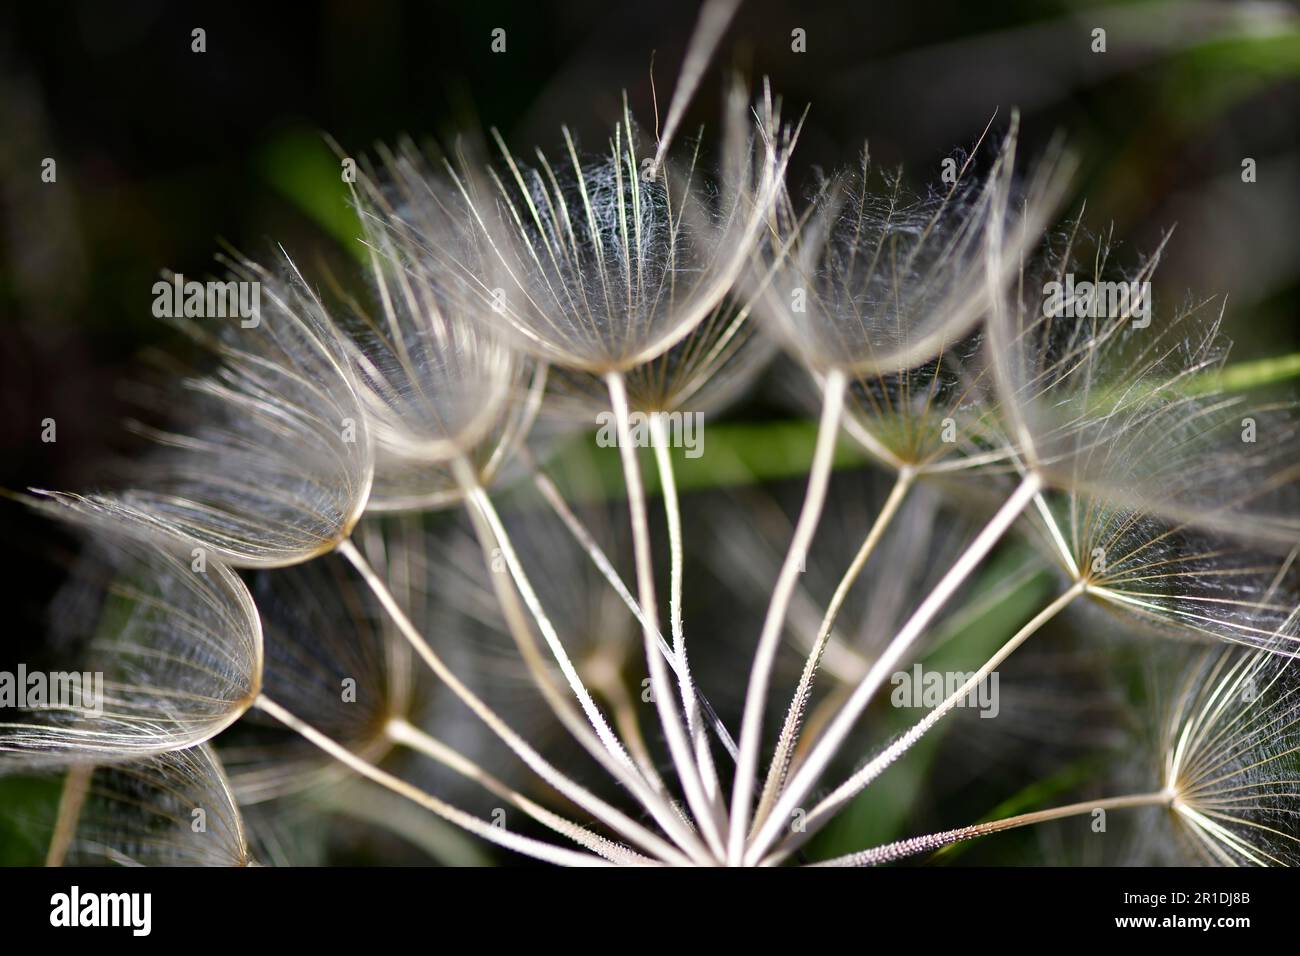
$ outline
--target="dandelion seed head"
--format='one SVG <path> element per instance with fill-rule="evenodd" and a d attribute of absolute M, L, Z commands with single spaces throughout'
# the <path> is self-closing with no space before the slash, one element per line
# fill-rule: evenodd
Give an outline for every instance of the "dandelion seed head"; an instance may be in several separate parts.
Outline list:
<path fill-rule="evenodd" d="M 56 501 L 37 504 L 43 511 L 94 531 L 93 547 L 65 588 L 60 604 L 78 608 L 79 633 L 72 635 L 75 670 L 90 675 L 102 674 L 102 699 L 83 684 L 81 700 L 25 712 L 21 721 L 0 726 L 0 769 L 11 770 L 82 762 L 105 763 L 193 746 L 216 735 L 242 716 L 260 691 L 263 647 L 260 620 L 247 590 L 237 575 L 217 558 L 209 558 L 198 572 L 186 541 L 167 537 L 148 525 L 115 515 L 111 524 L 86 517 L 86 511 Z"/>
<path fill-rule="evenodd" d="M 1189 301 L 1140 325 L 1136 305 L 1067 319 L 1044 306 L 1045 284 L 1065 274 L 1148 282 L 1160 255 L 1117 273 L 1107 241 L 1087 250 L 1077 227 L 1041 242 L 1069 165 L 1051 155 L 1026 177 L 1016 170 L 1018 118 L 996 145 L 951 157 L 941 186 L 912 195 L 901 172 L 877 173 L 867 153 L 798 206 L 784 180 L 799 130 L 765 84 L 756 101 L 736 83 L 725 98 L 722 153 L 715 172 L 703 143 L 673 138 L 734 0 L 709 0 L 662 134 L 650 139 L 624 111 L 604 144 L 581 146 L 566 128 L 561 153 L 514 154 L 494 132 L 498 156 L 487 162 L 401 143 L 377 149 L 354 193 L 366 270 L 359 294 L 329 277 L 324 297 L 288 261 L 279 273 L 236 258 L 232 277 L 261 285 L 265 306 L 253 327 L 179 322 L 217 357 L 214 371 L 186 379 L 169 429 L 139 426 L 159 444 L 120 492 L 89 495 L 48 493 L 40 506 L 102 537 L 105 570 L 76 576 L 79 667 L 103 670 L 108 695 L 101 714 L 65 707 L 0 726 L 0 769 L 74 765 L 67 784 L 85 813 L 60 825 L 77 861 L 251 863 L 240 805 L 315 813 L 325 806 L 409 834 L 359 777 L 492 844 L 555 864 L 773 865 L 786 861 L 1076 598 L 1119 612 L 1127 630 L 1215 642 L 1185 684 L 1165 729 L 1159 790 L 1106 795 L 1107 809 L 1165 813 L 1210 863 L 1290 862 L 1296 854 L 1292 673 L 1297 634 L 1296 408 L 1225 395 L 1216 379 L 1226 353 L 1217 300 Z M 671 456 L 656 435 L 653 484 L 632 447 L 630 413 L 716 412 L 738 398 L 783 346 L 822 394 L 817 438 L 798 512 L 751 492 L 681 501 Z M 1031 579 L 1048 589 L 1041 559 L 1005 535 L 1026 522 L 1068 581 L 1057 597 L 1001 640 L 977 672 L 945 675 L 944 698 L 862 763 L 881 731 L 871 706 L 893 674 L 981 644 L 983 613 Z M 1069 731 L 1085 710 L 1082 693 L 1040 720 L 1029 715 L 966 749 L 988 768 L 997 752 L 1039 771 L 1046 749 L 1096 743 L 1095 729 Z M 532 449 L 608 406 L 617 420 L 624 492 L 605 502 L 604 479 L 576 459 L 539 462 Z M 1089 810 L 1078 802 L 898 841 L 825 861 L 866 866 Z M 1059 658 L 1029 657 L 1052 674 L 1026 684 L 1031 705 L 1086 686 Z M 863 474 L 835 473 L 841 428 L 883 467 Z M 202 803 L 218 838 L 201 847 L 184 832 L 186 804 Z M 574 464 L 592 500 L 571 507 L 553 474 Z M 760 633 L 748 681 L 737 680 L 738 630 Z M 1081 632 L 1096 680 L 1103 642 Z M 574 843 L 577 849 L 532 837 L 517 819 Z M 1267 443 L 1238 437 L 1244 417 L 1268 432 Z M 736 602 L 701 601 L 719 584 Z"/>
<path fill-rule="evenodd" d="M 395 746 L 385 733 L 389 720 L 412 718 L 415 705 L 415 680 L 409 647 L 391 632 L 373 598 L 340 558 L 331 555 L 308 564 L 274 572 L 255 572 L 249 587 L 262 619 L 265 643 L 263 692 L 353 751 L 380 762 Z M 259 727 L 242 735 L 233 732 L 222 748 L 234 791 L 242 804 L 253 804 L 340 782 L 351 774 L 298 736 L 278 728 Z"/>
<path fill-rule="evenodd" d="M 975 179 L 966 156 L 954 161 L 954 181 L 925 194 L 908 194 L 901 170 L 881 175 L 878 189 L 868 150 L 864 146 L 858 165 L 825 182 L 801 212 L 787 195 L 778 205 L 758 275 L 768 284 L 762 298 L 762 313 L 790 351 L 815 370 L 839 369 L 857 375 L 895 375 L 932 361 L 968 336 L 983 318 L 988 306 L 990 243 L 997 243 L 999 260 L 1014 262 L 1033 241 L 1059 189 L 1048 166 L 1026 191 L 1022 205 L 1010 210 L 1016 135 L 1014 124 L 982 180 Z"/>
<path fill-rule="evenodd" d="M 651 177 L 645 173 L 643 138 L 625 109 L 624 120 L 615 126 L 604 154 L 584 158 L 566 129 L 564 157 L 553 162 L 539 151 L 534 165 L 521 162 L 499 141 L 503 168 L 493 170 L 494 196 L 482 219 L 512 283 L 507 289 L 503 324 L 520 347 L 556 364 L 597 374 L 624 372 L 657 357 L 690 334 L 717 307 L 745 264 L 775 192 L 777 157 L 769 152 L 763 177 L 750 193 L 727 181 L 720 186 L 708 182 L 695 146 L 680 147 L 686 158 L 662 157 Z"/>
<path fill-rule="evenodd" d="M 116 865 L 129 866 L 211 866 L 240 867 L 257 865 L 249 848 L 241 813 L 215 750 L 208 743 L 186 749 L 170 751 L 138 760 L 93 769 L 88 779 L 70 775 L 66 787 L 85 787 L 85 793 L 72 795 L 76 812 L 75 826 L 65 863 L 72 866 Z"/>
<path fill-rule="evenodd" d="M 1232 866 L 1294 865 L 1300 858 L 1300 836 L 1295 807 L 1298 700 L 1293 657 L 1283 657 L 1256 650 L 1229 648 L 1206 653 L 1189 668 L 1169 720 L 1164 743 L 1165 762 L 1163 784 L 1170 795 L 1172 816 L 1196 856 L 1207 863 Z"/>
<path fill-rule="evenodd" d="M 228 324 L 213 330 L 196 320 L 184 320 L 181 325 L 216 354 L 221 364 L 210 376 L 186 380 L 179 412 L 184 422 L 174 430 L 140 427 L 159 447 L 136 467 L 130 487 L 110 493 L 60 496 L 61 502 L 100 522 L 120 521 L 183 537 L 235 567 L 277 567 L 301 562 L 332 549 L 349 534 L 365 508 L 373 476 L 373 453 L 365 419 L 338 328 L 291 264 L 284 280 L 249 261 L 232 264 L 232 274 L 241 281 L 260 282 L 263 306 L 257 326 L 249 328 Z"/>
<path fill-rule="evenodd" d="M 496 265 L 475 234 L 476 226 L 460 202 L 449 176 L 407 142 L 396 152 L 382 150 L 383 172 L 366 177 L 358 202 L 367 244 L 373 308 L 352 301 L 346 311 L 347 345 L 375 447 L 375 480 L 368 505 L 372 511 L 408 510 L 454 504 L 461 491 L 448 463 L 457 458 L 471 459 L 480 478 L 487 481 L 527 431 L 536 403 L 529 398 L 533 380 L 542 380 L 544 371 L 509 347 L 477 313 L 492 311 L 484 293 L 500 286 L 492 276 Z"/>

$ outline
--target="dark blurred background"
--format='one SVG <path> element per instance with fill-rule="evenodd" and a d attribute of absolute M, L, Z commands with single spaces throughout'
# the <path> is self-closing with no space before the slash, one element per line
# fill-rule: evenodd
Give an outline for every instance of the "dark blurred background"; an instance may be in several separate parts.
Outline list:
<path fill-rule="evenodd" d="M 562 122 L 599 149 L 625 88 L 639 117 L 649 122 L 652 56 L 661 112 L 666 106 L 698 6 L 688 2 L 486 3 L 175 4 L 27 3 L 0 11 L 0 484 L 76 487 L 117 430 L 116 383 L 129 376 L 139 350 L 169 334 L 150 314 L 151 286 L 163 268 L 205 276 L 221 239 L 258 256 L 275 240 L 297 257 L 335 256 L 352 235 L 335 161 L 321 139 L 327 132 L 354 154 L 400 134 L 444 136 L 462 125 L 497 125 L 516 148 L 555 147 Z M 915 180 L 933 181 L 942 156 L 973 143 L 996 110 L 1000 123 L 1018 106 L 1029 156 L 1059 132 L 1083 161 L 1073 205 L 1086 195 L 1089 225 L 1114 228 L 1133 258 L 1178 225 L 1159 279 L 1161 289 L 1227 295 L 1238 359 L 1296 351 L 1297 229 L 1300 200 L 1300 36 L 1295 6 L 1277 3 L 883 2 L 820 4 L 757 1 L 744 4 L 692 106 L 686 128 L 715 122 L 724 71 L 770 76 L 793 110 L 811 105 L 793 176 L 852 160 L 864 137 L 881 163 L 905 162 Z M 39 441 L 44 418 L 57 421 L 57 443 Z M 491 30 L 506 30 L 507 52 L 490 52 Z M 41 182 L 42 160 L 56 160 L 57 182 Z M 1244 158 L 1257 161 L 1257 182 L 1241 182 Z M 206 30 L 206 53 L 190 51 L 195 27 Z M 791 52 L 794 29 L 806 30 L 806 53 Z M 1106 53 L 1093 53 L 1093 29 L 1106 30 Z"/>
<path fill-rule="evenodd" d="M 151 316 L 152 286 L 163 268 L 205 277 L 221 240 L 258 257 L 277 241 L 297 258 L 347 262 L 354 233 L 327 133 L 355 156 L 402 134 L 446 136 L 459 127 L 496 125 L 516 149 L 554 148 L 566 123 L 593 149 L 601 147 L 625 89 L 642 124 L 651 122 L 651 63 L 661 112 L 666 110 L 698 6 L 690 2 L 381 3 L 62 3 L 7 5 L 0 12 L 0 488 L 87 488 L 119 445 L 124 408 L 120 385 L 136 375 L 147 349 L 170 341 L 169 329 Z M 879 162 L 905 164 L 914 182 L 934 182 L 943 156 L 974 143 L 995 112 L 1001 125 L 1019 107 L 1027 157 L 1060 133 L 1082 162 L 1070 208 L 1087 198 L 1087 222 L 1099 231 L 1113 223 L 1122 259 L 1135 260 L 1175 224 L 1156 294 L 1228 294 L 1227 326 L 1239 361 L 1300 352 L 1297 279 L 1300 256 L 1300 14 L 1293 4 L 1265 2 L 971 3 L 966 0 L 877 0 L 837 4 L 756 0 L 743 5 L 696 97 L 684 128 L 716 124 L 723 77 L 732 68 L 770 80 L 794 112 L 811 105 L 792 175 L 798 181 L 853 159 L 865 137 Z M 0 506 L 7 635 L 0 663 L 31 656 L 58 574 L 38 551 L 59 551 L 48 525 L 8 502 Z M 495 28 L 506 30 L 506 52 L 490 51 Z M 44 159 L 56 160 L 56 182 L 41 182 Z M 56 421 L 57 442 L 41 441 L 44 420 Z M 194 28 L 205 30 L 206 53 L 192 52 Z M 1256 182 L 1242 182 L 1242 163 L 1255 160 Z M 806 53 L 791 50 L 794 30 L 805 31 Z M 1093 52 L 1097 28 L 1105 30 L 1106 52 Z"/>

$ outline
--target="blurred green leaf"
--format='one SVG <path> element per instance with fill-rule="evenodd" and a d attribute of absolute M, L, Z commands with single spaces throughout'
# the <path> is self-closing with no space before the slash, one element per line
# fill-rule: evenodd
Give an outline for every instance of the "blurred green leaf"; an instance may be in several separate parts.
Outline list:
<path fill-rule="evenodd" d="M 45 842 L 51 832 L 61 792 L 62 778 L 0 777 L 0 807 L 4 807 L 4 813 L 0 815 L 0 866 L 43 866 L 47 848 Z"/>
<path fill-rule="evenodd" d="M 1249 96 L 1281 80 L 1300 75 L 1300 31 L 1286 30 L 1281 32 L 1236 36 L 1214 40 L 1183 52 L 1169 64 L 1165 82 L 1165 100 L 1174 116 L 1183 123 L 1194 125 L 1205 122 Z"/>
<path fill-rule="evenodd" d="M 708 424 L 703 431 L 699 457 L 690 458 L 682 448 L 673 449 L 674 469 L 679 491 L 748 485 L 806 475 L 816 442 L 816 423 L 804 420 L 777 421 Z M 573 439 L 554 457 L 566 467 L 554 476 L 566 495 L 578 500 L 594 497 L 620 497 L 624 494 L 622 470 L 617 449 L 596 447 L 593 433 Z M 1300 379 L 1300 352 L 1290 355 L 1231 364 L 1219 371 L 1203 374 L 1186 388 L 1190 395 L 1216 391 L 1243 392 Z M 835 468 L 859 467 L 872 461 L 860 447 L 848 441 L 839 442 L 834 460 Z M 657 470 L 649 450 L 642 450 L 642 468 L 647 494 L 659 493 Z M 584 473 L 581 485 L 572 477 Z"/>
<path fill-rule="evenodd" d="M 1274 357 L 1228 365 L 1219 372 L 1202 376 L 1189 390 L 1195 394 L 1213 391 L 1217 389 L 1231 392 L 1252 390 L 1300 378 L 1300 352 L 1289 355 Z"/>
<path fill-rule="evenodd" d="M 976 822 L 987 822 L 1041 809 L 1058 800 L 1062 794 L 1070 792 L 1089 779 L 1095 776 L 1100 760 L 1093 755 L 1075 762 L 1053 775 L 1031 784 L 996 806 Z M 936 852 L 930 859 L 949 863 L 972 846 L 972 842 L 967 841 L 949 845 Z"/>
<path fill-rule="evenodd" d="M 278 136 L 262 149 L 258 165 L 264 178 L 272 187 L 354 255 L 364 261 L 364 248 L 357 240 L 360 230 L 356 214 L 350 203 L 350 193 L 342 178 L 340 161 L 321 136 L 302 130 L 296 130 Z"/>

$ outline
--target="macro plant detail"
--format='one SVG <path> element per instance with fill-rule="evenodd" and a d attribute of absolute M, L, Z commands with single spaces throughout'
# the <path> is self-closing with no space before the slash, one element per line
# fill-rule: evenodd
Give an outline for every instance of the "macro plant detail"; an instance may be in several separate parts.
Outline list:
<path fill-rule="evenodd" d="M 272 262 L 224 252 L 225 281 L 257 289 L 256 322 L 189 314 L 169 318 L 206 360 L 199 371 L 172 365 L 130 429 L 153 447 L 117 485 L 12 494 L 80 541 L 48 640 L 72 669 L 103 674 L 102 700 L 28 709 L 0 726 L 0 774 L 60 774 L 62 795 L 48 835 L 48 863 L 249 866 L 303 859 L 288 850 L 334 810 L 390 833 L 423 833 L 462 863 L 481 860 L 480 842 L 525 859 L 566 866 L 865 866 L 953 858 L 970 844 L 1055 825 L 1079 841 L 1147 829 L 1148 862 L 1272 866 L 1299 860 L 1300 405 L 1232 387 L 1223 296 L 1168 301 L 1149 286 L 1171 241 L 1132 262 L 1082 208 L 1067 206 L 1077 170 L 1068 142 L 1026 157 L 1019 114 L 999 116 L 924 189 L 902 169 L 880 169 L 867 144 L 839 169 L 800 183 L 791 172 L 807 116 L 764 81 L 727 83 L 715 132 L 681 127 L 738 2 L 706 2 L 662 123 L 657 100 L 638 118 L 626 94 L 605 143 L 583 143 L 566 127 L 550 153 L 470 129 L 432 145 L 380 145 L 347 169 L 358 276 L 341 276 L 281 247 Z M 1074 621 L 1088 686 L 1151 714 L 1155 733 L 1125 740 L 1122 760 L 1099 760 L 1083 719 L 1061 735 L 1081 778 L 987 817 L 847 848 L 831 838 L 846 818 L 870 817 L 889 778 L 949 730 L 996 748 L 1025 698 L 1071 694 L 1070 649 L 1055 647 L 1051 624 Z M 711 422 L 773 378 L 808 412 L 816 433 L 798 480 L 726 493 L 680 481 L 686 461 L 728 455 Z M 991 603 L 1028 594 L 1012 628 L 989 639 L 980 624 Z M 1126 686 L 1118 661 L 1141 662 L 1142 687 Z M 1032 687 L 1009 666 L 1031 661 Z"/>

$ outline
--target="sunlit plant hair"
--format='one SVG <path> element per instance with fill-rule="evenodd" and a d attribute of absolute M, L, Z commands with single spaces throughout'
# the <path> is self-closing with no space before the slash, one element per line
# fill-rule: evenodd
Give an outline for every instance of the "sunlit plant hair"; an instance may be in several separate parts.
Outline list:
<path fill-rule="evenodd" d="M 803 207 L 786 176 L 801 124 L 785 121 L 779 96 L 728 91 L 716 174 L 706 141 L 677 136 L 683 113 L 736 2 L 707 1 L 663 126 L 643 133 L 627 101 L 606 143 L 585 152 L 566 128 L 560 158 L 518 156 L 494 133 L 498 159 L 381 148 L 355 191 L 368 288 L 324 296 L 289 262 L 283 275 L 240 260 L 235 276 L 262 283 L 268 304 L 256 329 L 188 327 L 215 351 L 216 370 L 185 384 L 192 401 L 126 491 L 91 495 L 47 492 L 35 505 L 92 533 L 108 557 L 104 572 L 73 578 L 97 613 L 80 622 L 81 663 L 107 675 L 104 710 L 33 711 L 0 728 L 0 770 L 67 770 L 51 858 L 246 865 L 252 858 L 241 809 L 328 792 L 355 805 L 381 790 L 494 847 L 558 866 L 881 865 L 1031 824 L 1104 812 L 1164 813 L 1200 856 L 1213 863 L 1285 863 L 1295 859 L 1296 528 L 1291 450 L 1246 448 L 1232 436 L 1245 404 L 1214 385 L 1226 348 L 1208 302 L 1154 312 L 1148 329 L 1123 314 L 1062 316 L 1043 308 L 1039 280 L 1079 267 L 1074 230 L 1061 248 L 1042 234 L 1062 192 L 1061 163 L 1018 164 L 1016 117 L 979 176 L 972 158 L 940 189 L 909 199 L 899 172 L 876 186 L 868 160 L 818 185 Z M 1085 598 L 1111 609 L 1129 640 L 1178 637 L 1206 655 L 1177 685 L 1158 756 L 1138 787 L 871 846 L 820 852 L 813 840 L 852 803 L 870 807 L 878 781 L 1029 639 Z M 777 347 L 809 374 L 821 395 L 816 432 L 793 519 L 754 507 L 741 519 L 691 520 L 664 415 L 649 414 L 649 440 L 633 433 L 633 413 L 715 410 L 742 392 Z M 1021 531 L 1035 537 L 1058 586 L 945 698 L 873 752 L 881 688 L 939 637 L 957 644 L 969 620 L 959 606 L 995 549 Z M 581 409 L 613 414 L 618 471 L 590 468 L 583 503 L 561 473 L 594 460 L 583 452 L 555 455 L 531 433 L 545 408 L 576 399 Z M 768 572 L 753 607 L 697 625 L 694 556 L 710 550 Z M 832 481 L 844 436 L 871 454 L 888 490 Z M 1281 401 L 1257 410 L 1274 442 L 1296 436 L 1296 408 Z M 216 840 L 196 845 L 179 825 L 187 802 L 203 803 Z M 837 686 L 819 702 L 814 692 L 829 654 Z M 743 523 L 766 521 L 782 530 L 776 549 Z M 1108 273 L 1104 243 L 1081 274 Z"/>
<path fill-rule="evenodd" d="M 492 193 L 470 201 L 509 281 L 498 310 L 518 345 L 546 361 L 599 374 L 624 372 L 657 357 L 687 336 L 719 303 L 745 265 L 776 192 L 784 160 L 774 143 L 768 146 L 763 167 L 754 181 L 709 183 L 699 163 L 696 145 L 682 161 L 648 155 L 645 140 L 626 109 L 603 152 L 583 157 L 570 131 L 564 130 L 564 159 L 553 162 L 538 150 L 534 166 L 522 163 L 497 136 L 503 169 L 492 169 Z"/>
<path fill-rule="evenodd" d="M 242 815 L 213 746 L 202 744 L 120 764 L 78 768 L 67 775 L 46 865 L 195 866 L 239 867 L 256 865 Z"/>
<path fill-rule="evenodd" d="M 214 329 L 183 319 L 184 327 L 214 352 L 219 364 L 211 374 L 182 383 L 192 427 L 140 429 L 160 447 L 134 474 L 138 485 L 103 494 L 60 496 L 64 504 L 85 514 L 157 529 L 162 534 L 184 537 L 236 567 L 278 567 L 302 562 L 329 551 L 346 539 L 365 509 L 373 477 L 373 448 L 340 331 L 319 299 L 289 261 L 284 278 L 247 260 L 231 265 L 237 280 L 261 283 L 262 309 L 256 327 L 227 324 Z"/>
<path fill-rule="evenodd" d="M 973 167 L 980 145 L 969 157 L 950 158 L 954 174 L 927 194 L 909 195 L 900 170 L 884 174 L 876 188 L 868 150 L 864 145 L 858 165 L 823 183 L 806 207 L 798 206 L 787 192 L 778 203 L 755 276 L 760 283 L 769 270 L 773 273 L 762 299 L 762 312 L 794 353 L 817 371 L 887 374 L 922 366 L 965 337 L 987 313 L 989 284 L 987 265 L 990 242 L 1006 243 L 998 257 L 1013 264 L 1031 247 L 1058 199 L 1065 169 L 1045 162 L 1032 183 L 1017 189 L 1014 177 L 1018 122 L 1014 119 L 983 178 L 976 178 Z"/>
<path fill-rule="evenodd" d="M 188 543 L 115 512 L 110 521 L 89 520 L 57 504 L 36 502 L 44 510 L 94 533 L 59 599 L 63 609 L 79 608 L 67 655 L 76 671 L 102 675 L 102 700 L 84 685 L 79 700 L 24 713 L 22 721 L 0 724 L 0 772 L 77 763 L 108 763 L 192 747 L 208 740 L 238 720 L 260 691 L 263 648 L 260 618 L 246 588 L 234 571 L 214 557 L 203 560 L 201 573 Z"/>
<path fill-rule="evenodd" d="M 1187 671 L 1172 708 L 1164 737 L 1164 788 L 1171 796 L 1172 817 L 1196 856 L 1204 862 L 1223 865 L 1293 865 L 1300 861 L 1300 833 L 1294 799 L 1297 780 L 1295 757 L 1300 751 L 1298 693 L 1293 656 L 1224 648 L 1204 653 Z M 1278 633 L 1294 633 L 1295 613 Z"/>
<path fill-rule="evenodd" d="M 460 205 L 450 178 L 434 157 L 426 158 L 408 141 L 394 151 L 380 148 L 381 169 L 362 176 L 357 202 L 366 250 L 371 306 L 349 296 L 342 321 L 352 334 L 345 338 L 375 449 L 375 480 L 367 506 L 372 511 L 419 510 L 452 504 L 464 493 L 451 464 L 456 459 L 468 460 L 481 483 L 489 483 L 527 433 L 538 406 L 547 368 L 505 346 L 482 313 L 491 314 L 492 305 L 481 297 L 482 287 L 499 287 L 494 258 L 468 211 Z"/>

